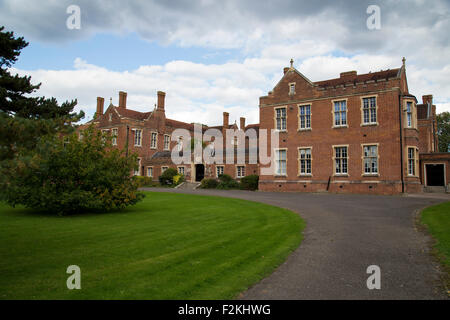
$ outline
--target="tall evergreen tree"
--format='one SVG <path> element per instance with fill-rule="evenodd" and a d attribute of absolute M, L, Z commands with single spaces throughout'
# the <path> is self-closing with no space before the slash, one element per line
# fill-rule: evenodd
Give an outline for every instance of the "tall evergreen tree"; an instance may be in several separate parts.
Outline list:
<path fill-rule="evenodd" d="M 15 37 L 13 32 L 4 31 L 4 27 L 0 27 L 0 160 L 13 159 L 19 149 L 32 150 L 40 137 L 58 132 L 67 132 L 74 128 L 72 124 L 80 120 L 85 115 L 82 111 L 78 114 L 72 111 L 77 104 L 77 100 L 67 101 L 59 105 L 55 98 L 36 97 L 32 95 L 39 89 L 41 84 L 35 85 L 31 83 L 31 76 L 12 75 L 9 70 L 17 60 L 20 53 L 28 44 L 23 37 Z"/>

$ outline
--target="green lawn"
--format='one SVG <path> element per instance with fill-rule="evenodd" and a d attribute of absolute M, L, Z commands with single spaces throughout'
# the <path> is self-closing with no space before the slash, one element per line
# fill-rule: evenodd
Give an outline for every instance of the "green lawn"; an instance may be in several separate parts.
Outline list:
<path fill-rule="evenodd" d="M 422 223 L 426 225 L 428 229 L 432 236 L 436 241 L 435 247 L 436 253 L 442 262 L 445 268 L 449 273 L 449 274 L 446 278 L 447 285 L 450 285 L 450 202 L 446 202 L 441 204 L 429 207 L 422 211 L 421 219 Z"/>
<path fill-rule="evenodd" d="M 304 222 L 299 216 L 291 211 L 259 203 L 235 199 L 164 193 L 146 193 L 146 198 L 137 205 L 121 212 L 60 217 L 54 215 L 0 205 L 0 299 L 227 299 L 235 297 L 251 285 L 270 273 L 300 244 Z M 81 269 L 81 290 L 68 290 L 66 286 L 66 268 L 70 265 L 78 265 Z"/>

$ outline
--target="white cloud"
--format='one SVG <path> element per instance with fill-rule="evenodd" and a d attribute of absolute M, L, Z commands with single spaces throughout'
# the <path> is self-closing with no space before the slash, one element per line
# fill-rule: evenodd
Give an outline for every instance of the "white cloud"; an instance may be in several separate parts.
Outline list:
<path fill-rule="evenodd" d="M 30 74 L 33 82 L 43 82 L 38 95 L 53 96 L 62 101 L 78 98 L 77 110 L 82 109 L 88 114 L 87 120 L 91 119 L 96 107 L 96 96 L 104 96 L 107 104 L 111 96 L 115 105 L 118 99 L 118 90 L 128 91 L 128 107 L 145 112 L 152 110 L 156 101 L 156 91 L 161 90 L 166 91 L 166 113 L 168 117 L 187 122 L 200 122 L 210 125 L 221 125 L 223 111 L 230 111 L 230 121 L 239 121 L 239 117 L 243 116 L 247 118 L 247 123 L 259 123 L 259 98 L 272 89 L 282 76 L 282 68 L 288 64 L 284 59 L 262 58 L 253 58 L 238 62 L 210 65 L 179 60 L 169 62 L 163 65 L 154 65 L 142 66 L 135 70 L 121 72 L 108 70 L 88 63 L 79 57 L 74 62 L 74 70 L 11 70 L 20 74 Z M 350 57 L 337 57 L 330 55 L 317 56 L 304 59 L 296 64 L 297 69 L 313 81 L 317 81 L 339 77 L 339 72 L 356 70 L 360 73 L 398 67 L 402 64 L 398 58 L 385 55 L 361 55 Z M 450 84 L 447 80 L 450 76 L 450 64 L 441 69 L 419 68 L 415 66 L 407 67 L 409 90 L 421 101 L 421 95 L 433 93 L 438 112 L 450 111 Z"/>
<path fill-rule="evenodd" d="M 129 105 L 144 111 L 152 109 L 157 89 L 167 91 L 168 115 L 187 122 L 200 120 L 211 125 L 220 123 L 222 110 L 230 110 L 240 114 L 231 114 L 232 120 L 248 113 L 250 122 L 258 121 L 258 98 L 272 89 L 282 75 L 282 68 L 288 64 L 290 58 L 294 58 L 297 69 L 314 81 L 338 77 L 341 71 L 356 70 L 360 73 L 400 67 L 402 55 L 407 57 L 407 70 L 410 92 L 420 100 L 423 94 L 433 94 L 439 111 L 449 110 L 450 96 L 449 78 L 450 34 L 450 6 L 448 1 L 386 1 L 380 4 L 382 21 L 381 30 L 371 31 L 366 28 L 366 9 L 370 1 L 323 1 L 319 2 L 294 0 L 249 2 L 237 0 L 223 1 L 122 1 L 118 0 L 100 1 L 77 0 L 82 16 L 81 31 L 75 33 L 65 29 L 66 7 L 74 2 L 70 0 L 33 2 L 22 0 L 3 0 L 0 4 L 0 18 L 6 26 L 32 40 L 62 42 L 90 36 L 99 32 L 118 34 L 136 33 L 145 39 L 165 44 L 175 44 L 182 47 L 197 46 L 222 50 L 229 48 L 238 49 L 244 58 L 239 61 L 231 61 L 221 64 L 204 64 L 181 60 L 171 61 L 163 65 L 148 65 L 124 72 L 118 72 L 90 64 L 81 57 L 74 61 L 74 70 L 21 70 L 33 76 L 34 81 L 43 83 L 40 93 L 63 100 L 79 97 L 79 105 L 90 114 L 95 110 L 95 96 L 112 97 L 117 102 L 117 91 L 124 90 L 128 92 Z"/>

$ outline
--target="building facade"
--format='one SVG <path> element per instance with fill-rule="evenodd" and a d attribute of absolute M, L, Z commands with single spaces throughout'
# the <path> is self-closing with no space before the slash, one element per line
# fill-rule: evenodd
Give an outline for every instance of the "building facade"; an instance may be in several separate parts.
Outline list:
<path fill-rule="evenodd" d="M 112 147 L 124 150 L 128 153 L 136 153 L 138 157 L 138 169 L 131 174 L 142 176 L 147 176 L 157 180 L 164 170 L 172 167 L 185 176 L 186 180 L 192 182 L 198 182 L 205 178 L 216 178 L 222 174 L 227 174 L 238 180 L 249 174 L 258 174 L 258 163 L 249 163 L 248 155 L 244 158 L 247 160 L 241 164 L 236 161 L 232 163 L 206 163 L 203 158 L 195 159 L 193 149 L 188 161 L 178 164 L 173 163 L 171 155 L 173 150 L 177 150 L 182 157 L 183 149 L 191 148 L 190 143 L 183 143 L 183 137 L 174 137 L 174 130 L 184 128 L 190 137 L 194 137 L 194 123 L 188 123 L 167 118 L 165 114 L 165 92 L 157 91 L 157 103 L 153 111 L 145 112 L 138 112 L 127 107 L 127 93 L 120 90 L 118 105 L 113 105 L 112 101 L 104 112 L 104 97 L 97 97 L 97 107 L 94 119 L 79 127 L 80 135 L 85 128 L 91 125 L 112 137 Z M 211 131 L 221 133 L 226 139 L 227 129 L 236 134 L 239 129 L 236 123 L 229 124 L 229 113 L 223 112 L 222 125 L 209 127 L 205 125 L 198 124 L 203 134 Z M 240 117 L 240 128 L 244 131 L 248 129 L 257 129 L 259 124 L 245 125 L 245 117 Z M 230 138 L 230 148 L 236 149 L 234 158 L 237 159 L 237 140 L 234 136 Z M 225 159 L 225 142 L 223 142 L 224 148 L 223 154 Z"/>
<path fill-rule="evenodd" d="M 240 125 L 229 123 L 229 114 L 224 111 L 221 125 L 209 127 L 201 124 L 201 133 L 206 134 L 212 130 L 222 133 L 224 139 L 221 146 L 224 156 L 227 148 L 237 149 L 238 139 L 234 136 L 239 129 L 246 132 L 252 129 L 261 150 L 260 132 L 276 132 L 278 136 L 277 145 L 273 145 L 269 137 L 265 143 L 270 163 L 252 162 L 249 158 L 249 151 L 253 150 L 247 137 L 239 141 L 245 145 L 245 163 L 206 163 L 204 159 L 192 157 L 185 163 L 176 166 L 171 159 L 171 150 L 183 151 L 179 139 L 173 136 L 174 129 L 186 129 L 190 136 L 194 136 L 194 124 L 165 118 L 165 93 L 158 90 L 155 110 L 144 113 L 128 109 L 126 103 L 127 94 L 120 91 L 118 106 L 111 104 L 103 113 L 104 99 L 97 97 L 97 111 L 95 119 L 84 126 L 92 124 L 101 130 L 114 136 L 113 143 L 116 147 L 139 154 L 139 169 L 134 174 L 147 176 L 157 179 L 166 168 L 175 168 L 192 182 L 227 174 L 237 179 L 250 174 L 260 174 L 259 189 L 265 191 L 340 192 L 390 194 L 423 192 L 423 185 L 447 185 L 450 180 L 448 167 L 450 163 L 449 154 L 437 154 L 436 110 L 431 95 L 424 96 L 420 105 L 415 96 L 409 93 L 406 74 L 405 58 L 403 62 L 400 68 L 360 74 L 355 71 L 343 72 L 339 78 L 314 82 L 310 80 L 291 65 L 283 69 L 283 76 L 267 96 L 260 97 L 259 106 L 260 120 L 258 124 L 245 125 L 245 118 L 240 117 Z M 214 140 L 208 139 L 210 146 Z"/>
<path fill-rule="evenodd" d="M 273 175 L 261 175 L 259 190 L 270 191 L 343 192 L 389 194 L 422 191 L 420 157 L 421 140 L 420 133 L 422 123 L 418 119 L 417 99 L 408 90 L 405 62 L 404 59 L 401 68 L 358 75 L 356 71 L 344 72 L 336 79 L 314 82 L 310 80 L 292 66 L 284 69 L 284 75 L 269 94 L 260 98 L 260 128 L 279 131 L 279 145 L 272 149 L 275 168 Z M 435 131 L 429 139 L 435 145 Z"/>

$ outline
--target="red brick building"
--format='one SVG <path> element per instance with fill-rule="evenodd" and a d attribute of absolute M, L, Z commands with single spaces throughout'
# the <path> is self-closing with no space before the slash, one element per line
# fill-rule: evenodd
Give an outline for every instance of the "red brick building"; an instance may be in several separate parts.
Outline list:
<path fill-rule="evenodd" d="M 293 67 L 285 68 L 283 77 L 269 94 L 260 98 L 260 129 L 275 130 L 279 132 L 279 146 L 275 149 L 271 147 L 275 163 L 273 175 L 260 175 L 260 190 L 271 191 L 318 191 L 393 194 L 404 192 L 422 192 L 422 186 L 420 177 L 419 154 L 422 142 L 420 133 L 422 123 L 417 118 L 418 111 L 417 100 L 408 90 L 405 63 L 399 68 L 358 75 L 356 71 L 344 72 L 337 79 L 313 82 Z M 428 141 L 436 146 L 435 132 L 429 132 Z"/>
<path fill-rule="evenodd" d="M 203 159 L 196 160 L 192 151 L 190 161 L 177 165 L 172 162 L 171 155 L 172 149 L 183 151 L 183 140 L 171 138 L 175 129 L 186 129 L 190 136 L 194 138 L 194 123 L 188 123 L 166 118 L 165 113 L 165 92 L 157 91 L 157 103 L 153 111 L 145 112 L 138 112 L 127 107 L 127 93 L 120 91 L 118 105 L 109 104 L 108 108 L 104 112 L 104 98 L 97 96 L 97 108 L 95 118 L 79 128 L 80 132 L 91 124 L 103 132 L 112 136 L 112 143 L 114 147 L 124 150 L 129 153 L 133 152 L 138 154 L 139 168 L 134 174 L 151 177 L 156 180 L 167 167 L 176 169 L 185 176 L 186 180 L 191 182 L 200 181 L 204 178 L 214 178 L 221 174 L 228 174 L 234 178 L 239 179 L 246 175 L 258 173 L 258 164 L 248 164 L 248 155 L 246 163 L 239 164 L 235 162 L 231 164 L 207 164 Z M 224 111 L 222 125 L 210 127 L 203 125 L 199 125 L 203 134 L 210 129 L 217 129 L 225 138 L 227 129 L 237 132 L 239 129 L 236 123 L 229 124 L 229 114 Z M 240 122 L 241 129 L 258 128 L 258 124 L 245 126 L 245 118 L 241 117 Z M 226 153 L 223 151 L 224 158 Z"/>
<path fill-rule="evenodd" d="M 245 144 L 245 163 L 236 163 L 237 156 L 233 155 L 233 163 L 207 164 L 204 159 L 192 156 L 187 162 L 176 166 L 172 161 L 171 152 L 175 147 L 181 152 L 180 141 L 172 137 L 174 130 L 181 128 L 188 130 L 190 136 L 194 137 L 194 124 L 165 118 L 165 92 L 158 91 L 156 109 L 144 113 L 128 109 L 126 103 L 127 94 L 120 91 L 118 107 L 110 104 L 104 113 L 104 98 L 98 97 L 96 118 L 81 128 L 91 124 L 115 137 L 112 142 L 118 147 L 139 154 L 139 169 L 135 174 L 148 176 L 157 179 L 165 169 L 172 167 L 185 175 L 187 181 L 199 181 L 204 178 L 214 178 L 221 174 L 228 174 L 237 179 L 250 174 L 260 174 L 259 189 L 265 191 L 346 192 L 360 193 L 393 194 L 405 192 L 422 192 L 424 185 L 447 185 L 450 181 L 450 154 L 437 154 L 436 115 L 431 95 L 425 96 L 421 105 L 408 89 L 404 58 L 400 68 L 357 75 L 356 71 L 343 72 L 335 79 L 313 82 L 293 67 L 293 60 L 290 67 L 284 68 L 282 78 L 267 96 L 260 97 L 260 124 L 245 125 L 245 118 L 240 117 L 240 125 L 229 123 L 229 114 L 224 111 L 221 125 L 209 127 L 201 124 L 202 134 L 215 130 L 227 138 L 227 128 L 230 136 L 227 146 L 237 151 L 238 140 L 234 136 L 238 129 L 248 132 L 254 130 L 258 142 L 263 143 L 261 133 L 275 131 L 279 134 L 278 146 L 272 146 L 270 136 L 265 147 L 272 162 L 264 165 L 258 154 L 257 163 L 250 161 L 249 152 L 261 150 L 261 145 L 250 145 L 248 137 L 238 141 Z M 225 163 L 226 146 L 224 139 L 223 154 Z"/>

